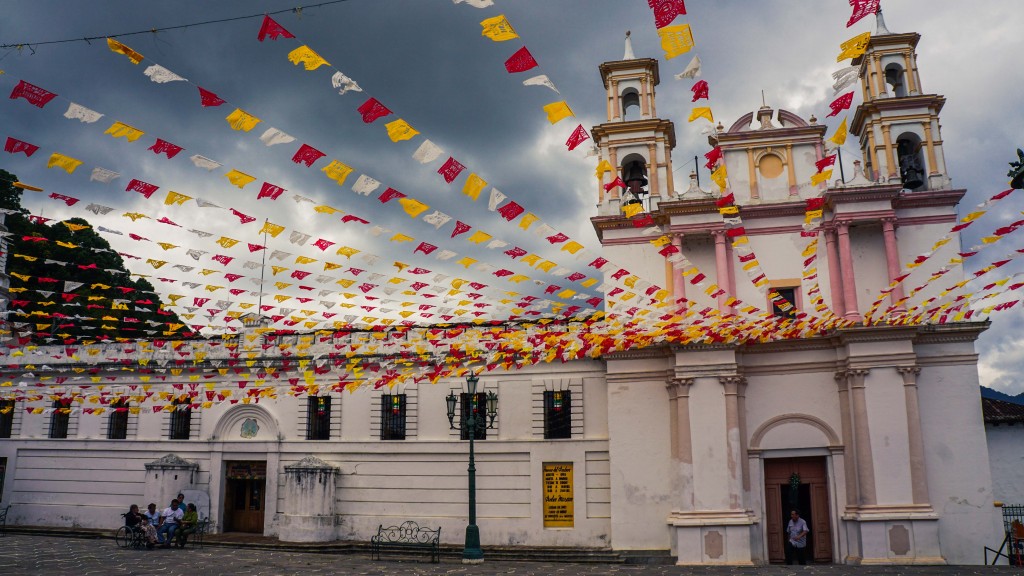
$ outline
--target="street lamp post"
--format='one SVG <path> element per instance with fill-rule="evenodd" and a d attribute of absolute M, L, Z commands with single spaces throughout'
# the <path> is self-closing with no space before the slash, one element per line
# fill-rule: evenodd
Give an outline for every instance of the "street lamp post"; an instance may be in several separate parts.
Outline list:
<path fill-rule="evenodd" d="M 478 421 L 481 425 L 486 421 L 486 428 L 493 428 L 493 423 L 497 413 L 497 395 L 493 392 L 488 392 L 486 400 L 486 416 L 479 414 L 480 408 L 477 401 L 477 390 L 479 379 L 476 375 L 470 375 L 467 379 L 467 390 L 470 407 L 465 418 L 459 417 L 459 432 L 465 432 L 469 440 L 468 489 L 468 518 L 463 555 L 463 563 L 471 564 L 482 563 L 484 559 L 480 543 L 479 529 L 476 522 L 476 474 L 474 441 L 478 427 Z M 447 411 L 451 429 L 455 429 L 454 421 L 456 406 L 458 399 L 453 391 L 446 397 Z"/>

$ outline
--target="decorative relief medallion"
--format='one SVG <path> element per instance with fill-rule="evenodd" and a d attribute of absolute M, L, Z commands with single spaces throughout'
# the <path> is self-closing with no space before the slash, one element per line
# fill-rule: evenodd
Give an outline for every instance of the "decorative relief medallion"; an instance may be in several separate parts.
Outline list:
<path fill-rule="evenodd" d="M 241 426 L 240 435 L 242 438 L 249 439 L 255 438 L 259 431 L 259 426 L 255 418 L 248 418 L 242 422 Z"/>

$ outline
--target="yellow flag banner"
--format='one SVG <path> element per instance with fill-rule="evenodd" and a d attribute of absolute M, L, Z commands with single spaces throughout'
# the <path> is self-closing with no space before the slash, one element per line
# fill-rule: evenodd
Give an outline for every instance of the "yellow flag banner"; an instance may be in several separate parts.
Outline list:
<path fill-rule="evenodd" d="M 544 106 L 543 108 L 547 115 L 548 120 L 552 125 L 563 119 L 574 115 L 568 105 L 565 101 L 559 101 Z"/>
<path fill-rule="evenodd" d="M 112 38 L 107 38 L 107 44 L 111 51 L 117 53 L 127 56 L 131 63 L 137 65 L 145 58 L 141 54 Z"/>
<path fill-rule="evenodd" d="M 245 131 L 247 132 L 253 129 L 261 120 L 247 113 L 240 109 L 237 109 L 227 116 L 226 119 L 232 129 L 237 130 Z"/>
<path fill-rule="evenodd" d="M 519 227 L 524 230 L 528 230 L 531 225 L 536 222 L 539 221 L 539 217 L 531 213 L 527 213 L 520 219 Z"/>
<path fill-rule="evenodd" d="M 642 204 L 638 203 L 631 204 L 627 204 L 623 206 L 623 211 L 624 215 L 628 218 L 632 218 L 637 215 L 643 212 L 643 208 Z"/>
<path fill-rule="evenodd" d="M 727 185 L 727 174 L 725 164 L 723 163 L 711 174 L 711 178 L 714 183 L 721 189 L 725 189 Z"/>
<path fill-rule="evenodd" d="M 287 57 L 289 61 L 296 65 L 303 64 L 306 71 L 312 71 L 323 65 L 330 65 L 327 61 L 307 46 L 303 45 L 290 52 Z"/>
<path fill-rule="evenodd" d="M 415 218 L 421 214 L 429 208 L 429 206 L 413 198 L 406 197 L 398 199 L 399 203 L 410 217 Z"/>
<path fill-rule="evenodd" d="M 121 122 L 115 122 L 103 133 L 111 135 L 114 139 L 123 137 L 130 142 L 133 142 L 139 139 L 144 133 L 144 132 Z"/>
<path fill-rule="evenodd" d="M 173 191 L 169 191 L 165 199 L 164 204 L 167 205 L 181 205 L 193 198 L 192 197 Z"/>
<path fill-rule="evenodd" d="M 841 52 L 837 58 L 837 62 L 852 58 L 857 58 L 865 53 L 871 38 L 870 32 L 865 32 L 844 42 L 840 46 Z"/>
<path fill-rule="evenodd" d="M 848 123 L 847 118 L 844 117 L 841 123 L 837 128 L 835 134 L 828 140 L 838 146 L 844 145 L 848 135 Z"/>
<path fill-rule="evenodd" d="M 483 231 L 477 230 L 468 238 L 468 241 L 475 244 L 480 244 L 487 241 L 493 237 L 491 235 Z"/>
<path fill-rule="evenodd" d="M 260 234 L 268 234 L 271 236 L 276 238 L 279 234 L 285 230 L 285 227 L 266 221 L 260 231 Z"/>
<path fill-rule="evenodd" d="M 816 186 L 828 181 L 831 177 L 833 173 L 832 168 L 823 172 L 813 175 L 810 180 L 812 185 Z"/>
<path fill-rule="evenodd" d="M 687 122 L 692 122 L 699 118 L 704 118 L 713 123 L 714 122 L 713 117 L 712 111 L 710 107 L 697 107 L 692 110 Z"/>
<path fill-rule="evenodd" d="M 411 127 L 404 119 L 398 119 L 385 125 L 389 138 L 394 142 L 408 140 L 419 134 L 419 132 Z"/>
<path fill-rule="evenodd" d="M 57 153 L 53 153 L 49 159 L 47 165 L 48 168 L 58 167 L 64 170 L 69 174 L 73 173 L 77 167 L 81 165 L 82 161 Z"/>
<path fill-rule="evenodd" d="M 332 160 L 331 163 L 324 167 L 322 170 L 330 179 L 336 181 L 339 185 L 343 185 L 347 177 L 354 169 L 337 160 Z"/>
<path fill-rule="evenodd" d="M 482 35 L 496 42 L 500 42 L 514 39 L 519 37 L 510 23 L 504 15 L 500 15 L 480 21 L 482 28 Z"/>
<path fill-rule="evenodd" d="M 481 191 L 487 186 L 487 182 L 474 173 L 471 173 L 464 185 L 462 193 L 475 201 L 478 200 Z"/>
<path fill-rule="evenodd" d="M 597 166 L 595 170 L 596 177 L 600 180 L 603 176 L 605 172 L 615 172 L 615 169 L 607 159 L 602 159 Z"/>
<path fill-rule="evenodd" d="M 691 28 L 689 24 L 683 24 L 679 25 L 672 25 L 663 27 L 658 30 L 662 48 L 665 52 L 666 59 L 671 59 L 686 53 L 690 51 L 694 45 L 694 41 Z"/>
<path fill-rule="evenodd" d="M 234 169 L 224 175 L 233 184 L 240 189 L 244 188 L 244 186 L 256 180 L 256 178 L 254 177 Z"/>

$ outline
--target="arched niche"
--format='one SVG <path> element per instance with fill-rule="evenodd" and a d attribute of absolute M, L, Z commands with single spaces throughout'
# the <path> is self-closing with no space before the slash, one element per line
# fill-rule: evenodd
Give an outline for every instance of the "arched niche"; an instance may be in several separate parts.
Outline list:
<path fill-rule="evenodd" d="M 623 90 L 620 96 L 620 101 L 622 109 L 622 116 L 625 121 L 640 120 L 642 114 L 641 107 L 641 102 L 640 95 L 636 88 L 628 87 Z"/>
<path fill-rule="evenodd" d="M 906 82 L 906 76 L 904 68 L 900 65 L 896 63 L 889 63 L 884 70 L 885 81 L 889 92 L 895 97 L 906 97 L 908 93 Z"/>
<path fill-rule="evenodd" d="M 276 420 L 270 412 L 261 406 L 254 404 L 240 404 L 231 407 L 220 417 L 214 429 L 212 440 L 219 441 L 276 441 L 280 439 L 280 428 Z"/>
<path fill-rule="evenodd" d="M 835 447 L 841 445 L 841 440 L 834 430 L 824 421 L 812 415 L 795 413 L 780 415 L 772 418 L 761 424 L 752 434 L 749 445 L 749 450 L 784 449 Z"/>
<path fill-rule="evenodd" d="M 922 139 L 916 132 L 908 131 L 900 134 L 896 139 L 896 153 L 901 181 L 905 188 L 916 191 L 926 190 L 928 184 L 927 171 L 923 151 Z"/>
<path fill-rule="evenodd" d="M 782 150 L 774 149 L 770 151 L 761 151 L 755 157 L 755 165 L 761 178 L 767 180 L 773 180 L 780 177 L 784 174 L 787 164 L 787 158 Z"/>

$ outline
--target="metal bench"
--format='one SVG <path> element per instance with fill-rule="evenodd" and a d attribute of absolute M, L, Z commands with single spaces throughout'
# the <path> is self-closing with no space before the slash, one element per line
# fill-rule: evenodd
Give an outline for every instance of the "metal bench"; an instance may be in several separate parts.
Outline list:
<path fill-rule="evenodd" d="M 381 551 L 396 552 L 411 550 L 429 550 L 431 555 L 431 563 L 439 563 L 439 549 L 440 527 L 436 529 L 423 528 L 413 521 L 405 521 L 399 526 L 384 527 L 382 523 L 378 529 L 377 535 L 371 538 L 371 551 L 373 560 L 380 560 Z"/>
<path fill-rule="evenodd" d="M 1 510 L 0 511 L 0 536 L 6 535 L 6 524 L 8 515 L 11 505 L 9 505 Z"/>
<path fill-rule="evenodd" d="M 204 538 L 207 532 L 209 531 L 211 522 L 210 522 L 209 518 L 204 518 L 197 523 L 195 531 L 188 535 L 186 544 L 191 543 L 194 548 L 204 548 Z"/>

